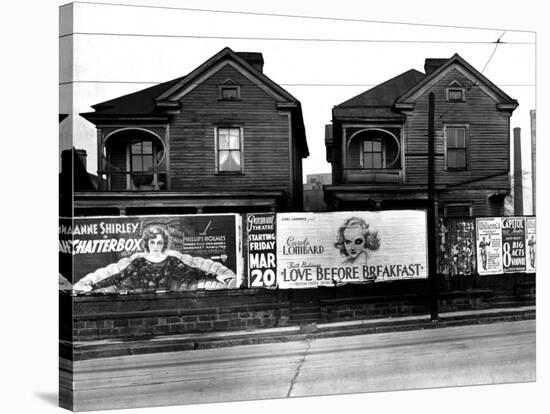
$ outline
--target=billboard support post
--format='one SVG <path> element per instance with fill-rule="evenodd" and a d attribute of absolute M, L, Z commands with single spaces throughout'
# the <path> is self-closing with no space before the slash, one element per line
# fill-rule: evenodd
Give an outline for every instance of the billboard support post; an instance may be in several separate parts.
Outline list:
<path fill-rule="evenodd" d="M 430 315 L 432 321 L 438 321 L 438 315 L 437 269 L 436 246 L 437 230 L 435 212 L 435 118 L 435 105 L 433 91 L 429 95 L 428 138 L 428 191 L 427 222 L 428 242 L 428 259 L 430 294 Z"/>

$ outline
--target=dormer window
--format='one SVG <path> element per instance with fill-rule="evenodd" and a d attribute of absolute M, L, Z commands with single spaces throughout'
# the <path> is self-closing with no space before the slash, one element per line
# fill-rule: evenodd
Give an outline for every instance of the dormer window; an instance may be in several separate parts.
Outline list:
<path fill-rule="evenodd" d="M 451 84 L 447 89 L 446 91 L 446 95 L 447 101 L 452 102 L 465 102 L 465 90 L 459 82 L 455 81 L 451 83 Z"/>
<path fill-rule="evenodd" d="M 228 80 L 223 84 L 219 86 L 219 100 L 240 100 L 240 87 L 234 81 Z"/>

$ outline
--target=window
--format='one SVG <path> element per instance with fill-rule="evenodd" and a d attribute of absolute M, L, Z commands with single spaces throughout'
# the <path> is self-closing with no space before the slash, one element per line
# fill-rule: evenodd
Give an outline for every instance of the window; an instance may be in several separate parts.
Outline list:
<path fill-rule="evenodd" d="M 235 127 L 219 127 L 217 130 L 217 171 L 222 173 L 225 172 L 242 172 L 242 132 L 241 128 Z"/>
<path fill-rule="evenodd" d="M 235 100 L 239 98 L 239 91 L 238 87 L 234 86 L 222 86 L 221 89 L 221 99 L 224 100 Z"/>
<path fill-rule="evenodd" d="M 218 98 L 221 100 L 240 100 L 240 86 L 236 83 L 230 79 L 227 79 L 224 83 L 218 86 Z"/>
<path fill-rule="evenodd" d="M 125 129 L 110 136 L 103 148 L 101 165 L 102 169 L 100 172 L 101 180 L 106 180 L 101 185 L 112 191 L 153 191 L 166 189 L 167 177 L 167 169 L 164 154 L 164 146 L 160 139 L 143 130 Z"/>
<path fill-rule="evenodd" d="M 459 82 L 455 80 L 455 81 L 452 82 L 446 90 L 446 95 L 447 101 L 452 102 L 465 102 L 465 90 Z"/>
<path fill-rule="evenodd" d="M 471 215 L 471 208 L 470 204 L 446 204 L 444 208 L 444 213 L 445 217 L 470 217 Z"/>
<path fill-rule="evenodd" d="M 462 89 L 448 89 L 448 100 L 451 101 L 456 101 L 461 102 L 465 100 L 464 97 L 464 90 Z"/>
<path fill-rule="evenodd" d="M 381 138 L 371 138 L 363 140 L 362 163 L 362 168 L 373 169 L 385 168 L 385 160 L 383 148 L 383 142 Z"/>
<path fill-rule="evenodd" d="M 446 139 L 446 153 L 447 169 L 452 170 L 461 170 L 466 169 L 467 163 L 466 140 L 466 127 L 462 126 L 458 127 L 446 127 L 445 131 Z"/>
<path fill-rule="evenodd" d="M 151 141 L 140 141 L 132 143 L 131 148 L 131 163 L 130 170 L 134 173 L 146 172 L 152 168 L 154 159 L 153 146 Z"/>

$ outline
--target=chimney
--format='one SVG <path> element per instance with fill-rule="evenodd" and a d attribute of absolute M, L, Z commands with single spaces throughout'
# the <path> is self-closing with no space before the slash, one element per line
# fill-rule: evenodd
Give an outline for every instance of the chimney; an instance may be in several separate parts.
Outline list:
<path fill-rule="evenodd" d="M 424 70 L 426 75 L 429 75 L 435 71 L 446 62 L 447 62 L 448 59 L 444 58 L 427 58 L 426 60 L 425 58 Z"/>
<path fill-rule="evenodd" d="M 514 141 L 514 214 L 518 216 L 523 215 L 523 193 L 522 189 L 523 185 L 522 178 L 521 143 L 521 128 L 517 127 L 513 129 Z"/>
<path fill-rule="evenodd" d="M 263 57 L 261 53 L 253 52 L 236 52 L 237 55 L 244 60 L 255 69 L 261 73 L 263 73 L 263 66 L 264 62 Z"/>

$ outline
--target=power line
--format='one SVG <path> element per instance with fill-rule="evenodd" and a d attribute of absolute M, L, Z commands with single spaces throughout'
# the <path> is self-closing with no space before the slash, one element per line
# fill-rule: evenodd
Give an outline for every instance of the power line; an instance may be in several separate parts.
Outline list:
<path fill-rule="evenodd" d="M 488 30 L 493 31 L 504 29 L 498 28 L 494 28 L 466 26 L 435 24 L 402 22 L 367 19 L 307 15 L 259 12 L 255 12 L 238 10 L 230 10 L 210 9 L 168 6 L 140 5 L 121 3 L 95 2 L 89 2 L 75 1 L 74 3 L 108 6 L 142 8 L 186 11 L 208 13 L 230 14 L 254 16 L 303 19 L 332 21 L 355 22 L 365 23 L 402 25 L 428 27 L 450 28 L 463 29 Z M 535 33 L 534 31 L 520 30 L 507 30 L 510 31 L 524 33 Z"/>
<path fill-rule="evenodd" d="M 500 44 L 502 44 L 501 40 L 502 38 L 506 33 L 506 31 L 502 31 L 504 32 L 500 36 L 495 43 L 495 46 L 492 52 L 480 73 L 483 74 L 485 70 L 493 58 L 497 49 Z M 444 113 L 439 116 L 440 120 L 445 115 L 452 109 L 453 109 L 456 104 L 456 102 L 454 102 Z M 479 79 L 476 79 L 466 90 L 466 92 L 470 91 L 474 86 L 477 86 L 478 82 Z"/>
<path fill-rule="evenodd" d="M 277 83 L 281 86 L 310 87 L 373 87 L 380 84 L 338 83 Z M 164 82 L 154 81 L 128 81 L 112 80 L 108 81 L 104 80 L 75 80 L 73 81 L 60 82 L 59 85 L 64 85 L 76 83 L 88 83 L 111 84 L 136 84 L 157 85 Z M 498 87 L 535 87 L 535 84 L 499 84 Z M 197 87 L 198 84 L 191 84 Z M 260 84 L 253 83 L 253 85 L 258 85 Z"/>
<path fill-rule="evenodd" d="M 91 32 L 74 32 L 58 36 L 62 38 L 75 35 L 90 36 L 134 37 L 167 38 L 205 39 L 216 40 L 238 40 L 279 41 L 304 42 L 330 42 L 353 43 L 395 43 L 418 44 L 494 44 L 497 42 L 485 41 L 449 40 L 427 40 L 393 39 L 347 39 L 325 38 L 296 38 L 274 37 L 259 37 L 237 36 L 198 35 L 168 34 L 125 33 Z M 515 45 L 536 45 L 532 42 L 500 42 L 500 44 Z"/>

